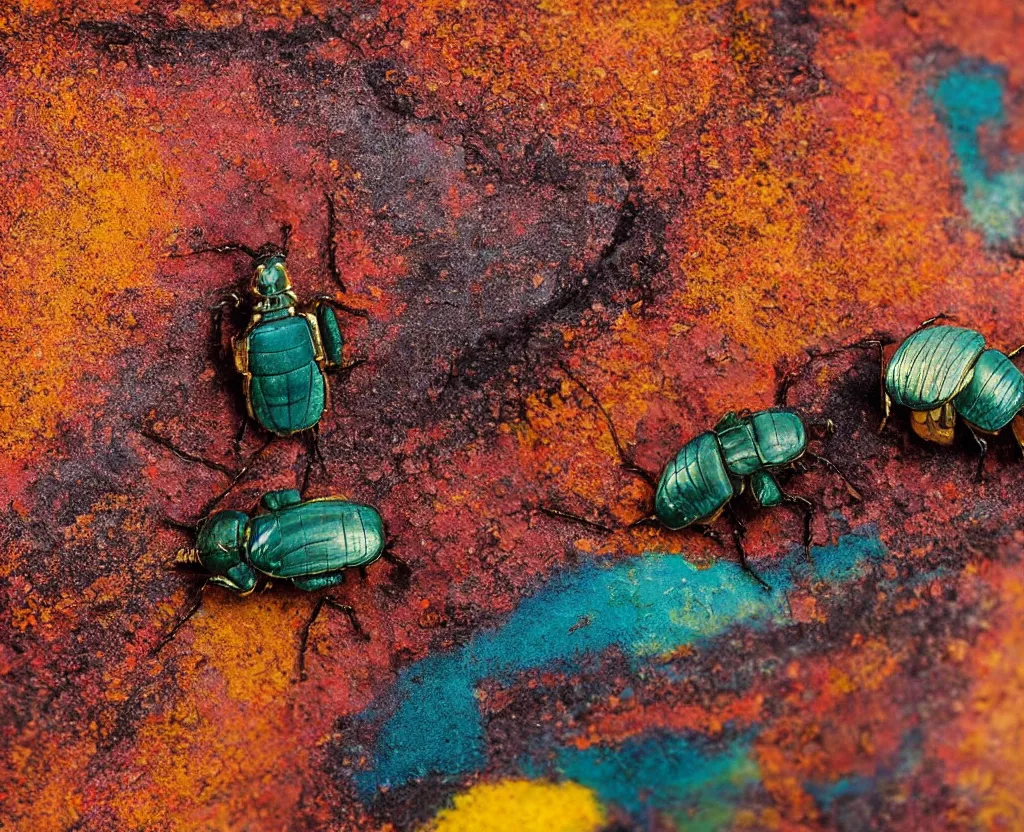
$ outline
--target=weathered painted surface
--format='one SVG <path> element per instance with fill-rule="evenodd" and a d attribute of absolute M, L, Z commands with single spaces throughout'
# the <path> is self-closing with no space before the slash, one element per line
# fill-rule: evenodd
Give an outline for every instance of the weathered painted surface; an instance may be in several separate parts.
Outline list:
<path fill-rule="evenodd" d="M 648 486 L 620 468 L 605 420 L 562 365 L 599 397 L 644 469 L 655 470 L 730 409 L 771 407 L 777 380 L 806 356 L 879 333 L 903 336 L 932 314 L 948 310 L 1003 352 L 1024 341 L 1024 54 L 1020 8 L 1002 0 L 886 2 L 474 2 L 383 0 L 357 4 L 143 0 L 97 4 L 26 0 L 0 10 L 0 334 L 5 358 L 0 395 L 0 825 L 19 830 L 393 830 L 528 829 L 1008 829 L 1021 827 L 1024 603 L 1021 459 L 998 442 L 979 485 L 969 444 L 943 450 L 918 441 L 900 419 L 878 436 L 878 364 L 863 350 L 820 357 L 790 390 L 789 404 L 838 428 L 825 447 L 865 494 L 856 504 L 827 473 L 794 474 L 785 488 L 821 500 L 811 565 L 797 548 L 800 520 L 789 511 L 747 512 L 751 563 L 777 587 L 766 596 L 736 566 L 733 552 L 695 533 L 626 526 L 651 508 Z M 195 617 L 155 654 L 198 584 L 167 565 L 187 538 L 160 520 L 191 520 L 251 460 L 253 464 L 221 506 L 247 511 L 262 492 L 298 486 L 309 452 L 302 437 L 233 441 L 245 411 L 237 376 L 211 341 L 210 305 L 251 278 L 245 256 L 172 257 L 205 244 L 278 242 L 283 223 L 293 225 L 288 268 L 303 297 L 328 293 L 370 316 L 339 318 L 347 359 L 364 357 L 320 421 L 326 472 L 315 466 L 306 498 L 334 495 L 378 508 L 409 575 L 378 565 L 333 591 L 356 609 L 372 641 L 353 639 L 349 623 L 325 612 L 311 631 L 304 683 L 296 672 L 299 636 L 317 597 L 280 586 L 244 599 L 210 586 Z M 540 512 L 552 506 L 622 527 L 611 535 Z"/>

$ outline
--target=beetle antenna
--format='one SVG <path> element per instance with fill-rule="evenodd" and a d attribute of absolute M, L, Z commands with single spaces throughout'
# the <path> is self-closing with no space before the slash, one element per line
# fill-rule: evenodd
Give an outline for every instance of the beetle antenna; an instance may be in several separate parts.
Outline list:
<path fill-rule="evenodd" d="M 172 252 L 167 256 L 173 258 L 182 258 L 207 253 L 228 254 L 226 253 L 243 252 L 254 260 L 258 258 L 258 252 L 254 249 L 242 243 L 231 242 L 221 244 L 197 248 L 187 252 Z"/>
<path fill-rule="evenodd" d="M 621 463 L 625 469 L 639 476 L 653 489 L 657 489 L 657 478 L 651 473 L 639 466 L 631 456 L 625 451 L 613 422 L 608 412 L 596 396 L 581 379 L 576 376 L 568 367 L 565 362 L 559 362 L 559 366 L 568 378 L 576 384 L 595 405 L 602 415 L 608 426 L 609 431 Z"/>
<path fill-rule="evenodd" d="M 186 612 L 173 626 L 170 630 L 150 651 L 150 656 L 155 657 L 176 635 L 181 628 L 201 607 L 203 598 L 203 593 L 210 580 L 206 579 L 199 587 L 194 594 L 190 606 Z"/>
<path fill-rule="evenodd" d="M 922 322 L 914 331 L 915 332 L 922 330 L 937 322 L 950 320 L 955 321 L 959 320 L 958 316 L 954 313 L 942 312 Z"/>
<path fill-rule="evenodd" d="M 286 221 L 281 227 L 281 233 L 282 237 L 281 250 L 282 254 L 287 257 L 292 234 L 292 225 Z"/>
<path fill-rule="evenodd" d="M 330 191 L 326 191 L 325 196 L 327 208 L 327 255 L 329 272 L 343 293 L 347 293 L 347 289 L 338 266 L 335 245 L 337 219 L 336 218 L 336 205 L 334 196 Z"/>

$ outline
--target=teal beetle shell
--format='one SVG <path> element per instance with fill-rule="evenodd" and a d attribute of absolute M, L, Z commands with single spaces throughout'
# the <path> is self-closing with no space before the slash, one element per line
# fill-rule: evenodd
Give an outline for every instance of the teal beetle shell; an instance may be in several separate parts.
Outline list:
<path fill-rule="evenodd" d="M 995 433 L 1005 427 L 1024 406 L 1024 375 L 1013 364 L 1007 356 L 996 350 L 985 350 L 978 359 L 968 384 L 952 401 L 958 414 L 972 425 L 983 431 Z"/>
<path fill-rule="evenodd" d="M 246 594 L 256 587 L 259 572 L 269 577 L 290 580 L 299 588 L 307 590 L 326 588 L 341 581 L 343 569 L 370 565 L 383 554 L 386 543 L 382 519 L 374 508 L 334 498 L 303 501 L 296 489 L 265 493 L 261 501 L 264 512 L 251 518 L 242 512 L 229 510 L 216 513 L 203 523 L 198 534 L 195 560 L 187 559 L 181 562 L 199 564 L 211 574 L 211 582 Z"/>
<path fill-rule="evenodd" d="M 315 575 L 368 565 L 381 557 L 385 543 L 383 524 L 380 515 L 371 507 L 332 498 L 295 503 L 253 517 L 249 522 L 248 558 L 253 567 L 271 577 L 288 579 Z M 298 492 L 283 492 L 296 496 Z"/>
<path fill-rule="evenodd" d="M 247 352 L 247 400 L 251 414 L 264 428 L 276 434 L 285 435 L 312 428 L 320 421 L 327 402 L 327 387 L 323 372 L 317 361 L 316 344 L 310 321 L 303 315 L 288 315 L 268 320 L 264 318 L 256 323 L 245 336 L 245 348 Z"/>
<path fill-rule="evenodd" d="M 1024 406 L 1024 376 L 1002 352 L 992 349 L 984 350 L 984 337 L 974 330 L 944 325 L 924 328 L 910 335 L 899 347 L 889 363 L 885 377 L 886 393 L 894 403 L 916 411 L 931 411 L 950 402 L 958 415 L 979 430 L 994 433 L 1005 427 Z"/>
<path fill-rule="evenodd" d="M 799 415 L 789 410 L 776 408 L 743 415 L 730 413 L 722 418 L 713 430 L 700 435 L 686 444 L 662 472 L 655 494 L 655 517 L 669 529 L 677 529 L 712 518 L 735 494 L 744 479 L 749 479 L 755 495 L 761 505 L 775 505 L 783 498 L 781 492 L 768 470 L 790 464 L 804 453 L 807 443 L 806 431 Z"/>
<path fill-rule="evenodd" d="M 969 384 L 971 371 L 984 350 L 984 338 L 980 333 L 966 328 L 942 325 L 925 328 L 910 335 L 900 346 L 889 363 L 885 378 L 885 390 L 894 403 L 916 411 L 928 411 L 939 407 L 957 396 Z"/>
<path fill-rule="evenodd" d="M 687 443 L 664 469 L 658 484 L 655 497 L 655 515 L 662 524 L 671 529 L 678 529 L 712 516 L 733 497 L 734 491 L 718 440 L 713 432 L 706 432 Z"/>

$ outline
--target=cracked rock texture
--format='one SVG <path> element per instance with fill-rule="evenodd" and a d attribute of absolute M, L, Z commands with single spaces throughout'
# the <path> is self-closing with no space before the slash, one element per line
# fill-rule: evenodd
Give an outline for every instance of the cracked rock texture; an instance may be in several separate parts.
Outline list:
<path fill-rule="evenodd" d="M 1024 829 L 1024 602 L 1021 456 L 1008 438 L 995 441 L 980 484 L 969 441 L 947 450 L 916 441 L 901 413 L 878 435 L 878 360 L 866 349 L 809 357 L 878 334 L 899 338 L 934 313 L 951 311 L 1002 350 L 1024 341 L 1024 7 L 1005 0 L 858 2 L 625 0 L 281 2 L 23 0 L 0 7 L 0 344 L 0 828 L 16 830 L 329 830 Z M 319 437 L 327 467 L 312 467 L 306 497 L 337 495 L 378 506 L 409 576 L 382 562 L 337 589 L 373 638 L 359 642 L 344 617 L 325 613 L 311 629 L 304 681 L 298 677 L 299 636 L 317 598 L 279 585 L 245 599 L 208 587 L 198 612 L 164 645 L 202 581 L 169 565 L 189 537 L 165 521 L 191 522 L 252 461 L 222 505 L 246 509 L 265 491 L 301 484 L 310 450 L 301 436 L 269 444 L 254 430 L 235 446 L 245 402 L 222 348 L 245 317 L 229 316 L 219 345 L 209 306 L 246 285 L 252 268 L 244 254 L 191 253 L 211 244 L 277 242 L 290 224 L 289 272 L 301 299 L 328 293 L 368 316 L 341 316 L 347 358 L 366 360 L 334 385 Z M 784 486 L 821 504 L 809 563 L 797 515 L 739 504 L 752 563 L 774 587 L 765 594 L 737 566 L 734 550 L 700 534 L 628 526 L 650 508 L 649 486 L 621 467 L 599 400 L 637 464 L 653 472 L 728 409 L 768 407 L 791 370 L 790 404 L 837 429 L 821 446 L 864 494 L 858 503 L 828 471 L 794 472 Z M 580 514 L 611 532 L 546 512 Z"/>

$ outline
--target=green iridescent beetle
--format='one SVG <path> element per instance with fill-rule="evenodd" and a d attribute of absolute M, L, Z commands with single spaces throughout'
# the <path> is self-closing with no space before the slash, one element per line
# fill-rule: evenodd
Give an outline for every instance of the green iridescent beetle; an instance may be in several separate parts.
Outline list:
<path fill-rule="evenodd" d="M 327 370 L 350 370 L 364 362 L 360 359 L 343 362 L 344 341 L 334 308 L 367 319 L 367 311 L 346 305 L 333 297 L 321 295 L 305 306 L 300 305 L 285 266 L 292 227 L 283 225 L 281 244 L 267 243 L 257 249 L 235 242 L 198 248 L 180 257 L 206 253 L 246 253 L 254 263 L 249 288 L 248 320 L 242 332 L 231 340 L 233 365 L 242 378 L 247 416 L 274 436 L 306 435 L 311 445 L 304 483 L 308 483 L 310 469 L 315 458 L 324 463 L 317 444 L 318 426 L 331 398 Z M 327 194 L 328 269 L 342 291 L 346 290 L 334 257 L 335 214 L 333 197 Z M 221 348 L 224 310 L 244 306 L 240 296 L 231 292 L 226 299 L 215 305 L 215 340 Z M 244 421 L 235 443 L 238 450 L 248 422 Z M 167 439 L 153 436 L 168 445 Z"/>
<path fill-rule="evenodd" d="M 793 410 L 774 408 L 752 413 L 727 413 L 712 429 L 689 441 L 665 467 L 656 485 L 653 516 L 668 529 L 677 530 L 694 524 L 712 522 L 735 495 L 748 486 L 759 507 L 772 507 L 787 502 L 804 501 L 783 492 L 771 471 L 791 465 L 807 451 L 807 435 L 802 418 Z"/>
<path fill-rule="evenodd" d="M 776 479 L 775 473 L 798 466 L 804 457 L 824 465 L 843 480 L 850 495 L 859 500 L 860 496 L 832 462 L 808 449 L 809 433 L 802 416 L 794 410 L 781 406 L 758 411 L 728 412 L 713 428 L 688 441 L 657 477 L 636 464 L 623 448 L 609 414 L 590 390 L 563 366 L 566 373 L 598 407 L 609 427 L 612 439 L 623 466 L 645 480 L 654 490 L 653 510 L 632 525 L 653 521 L 672 531 L 691 527 L 717 540 L 718 536 L 709 525 L 727 511 L 733 524 L 733 537 L 741 565 L 766 589 L 770 588 L 749 565 L 742 543 L 746 530 L 745 524 L 730 508 L 732 500 L 748 489 L 758 509 L 786 505 L 801 508 L 804 520 L 804 548 L 809 556 L 811 543 L 811 524 L 816 505 L 807 498 L 786 493 Z M 547 513 L 578 521 L 610 531 L 609 527 L 563 511 L 544 508 Z M 776 399 L 783 405 L 789 381 L 787 375 Z M 827 434 L 833 430 L 831 422 L 812 427 Z"/>
<path fill-rule="evenodd" d="M 957 326 L 934 324 L 947 316 L 941 315 L 926 321 L 900 344 L 887 365 L 882 354 L 881 365 L 883 419 L 879 430 L 884 429 L 893 405 L 907 408 L 910 412 L 910 424 L 914 432 L 923 439 L 945 446 L 953 444 L 957 416 L 962 421 L 980 451 L 976 478 L 981 480 L 988 444 L 983 435 L 994 436 L 1010 424 L 1017 443 L 1024 449 L 1024 419 L 1020 416 L 1024 401 L 1024 376 L 1011 361 L 1024 347 L 1020 347 L 1007 354 L 994 349 L 985 349 L 985 338 L 975 330 Z M 869 341 L 879 347 L 881 353 L 881 341 Z"/>
<path fill-rule="evenodd" d="M 208 583 L 223 587 L 245 596 L 253 592 L 261 580 L 269 585 L 272 580 L 286 581 L 298 589 L 310 592 L 331 588 L 344 582 L 346 569 L 363 569 L 383 557 L 407 571 L 408 567 L 388 550 L 383 522 L 379 513 L 372 507 L 333 497 L 303 500 L 298 490 L 290 489 L 265 493 L 260 501 L 262 512 L 251 515 L 237 510 L 217 511 L 195 527 L 196 546 L 177 550 L 176 565 L 197 568 L 208 576 Z M 302 634 L 299 666 L 300 674 L 304 673 L 304 656 L 310 628 L 325 605 L 346 613 L 359 636 L 368 638 L 360 625 L 352 607 L 324 595 L 316 604 Z M 161 649 L 199 608 L 197 602 L 156 649 Z"/>
<path fill-rule="evenodd" d="M 244 332 L 232 340 L 235 367 L 243 378 L 243 388 L 248 414 L 267 431 L 279 436 L 286 436 L 316 428 L 329 401 L 329 388 L 324 369 L 342 366 L 343 338 L 333 309 L 318 297 L 306 311 L 301 311 L 285 267 L 285 254 L 271 249 L 257 256 L 251 287 L 252 299 L 251 316 Z"/>
<path fill-rule="evenodd" d="M 371 507 L 334 498 L 325 498 L 303 501 L 298 490 L 281 490 L 264 494 L 260 504 L 265 511 L 252 517 L 242 511 L 228 510 L 216 512 L 200 524 L 195 547 L 178 550 L 177 564 L 197 565 L 211 575 L 209 582 L 246 595 L 254 591 L 260 576 L 289 581 L 298 589 L 312 591 L 328 588 L 343 582 L 345 569 L 368 566 L 383 555 L 385 543 L 383 522 L 378 512 Z"/>

